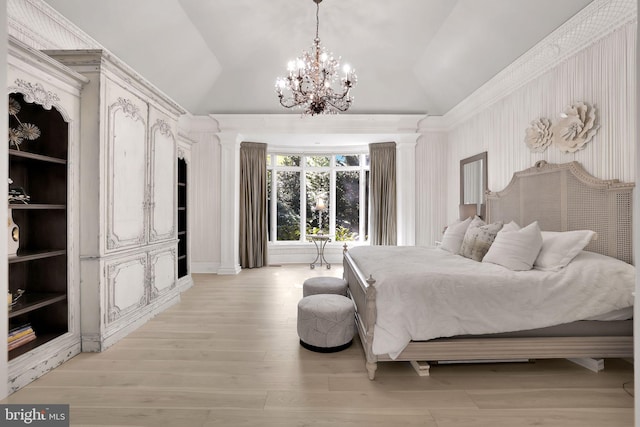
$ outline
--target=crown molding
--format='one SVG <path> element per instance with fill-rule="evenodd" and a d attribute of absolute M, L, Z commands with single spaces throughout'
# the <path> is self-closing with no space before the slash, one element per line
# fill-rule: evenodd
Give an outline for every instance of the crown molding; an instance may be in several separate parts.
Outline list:
<path fill-rule="evenodd" d="M 423 119 L 424 115 L 415 114 L 401 115 L 376 115 L 360 114 L 324 115 L 309 117 L 291 114 L 213 114 L 209 116 L 217 122 L 222 132 L 250 132 L 257 131 L 277 133 L 321 134 L 340 133 L 354 133 L 358 134 L 365 133 L 416 133 L 418 129 L 418 122 Z"/>
<path fill-rule="evenodd" d="M 7 28 L 8 34 L 36 49 L 42 50 L 47 49 L 98 49 L 102 46 L 78 27 L 42 0 L 7 0 L 6 8 L 7 14 Z"/>
<path fill-rule="evenodd" d="M 179 121 L 179 128 L 184 132 L 188 134 L 209 133 L 219 133 L 220 129 L 216 120 L 208 116 L 195 116 L 190 114 L 182 116 Z"/>

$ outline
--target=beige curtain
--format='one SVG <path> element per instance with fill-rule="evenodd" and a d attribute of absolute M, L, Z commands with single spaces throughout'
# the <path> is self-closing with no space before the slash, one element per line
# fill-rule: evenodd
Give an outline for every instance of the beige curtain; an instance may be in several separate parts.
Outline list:
<path fill-rule="evenodd" d="M 377 143 L 369 145 L 370 157 L 370 174 L 371 220 L 370 241 L 372 245 L 397 245 L 396 187 L 396 145 L 393 141 L 388 143 Z"/>
<path fill-rule="evenodd" d="M 265 266 L 267 262 L 267 182 L 266 153 L 267 145 L 262 143 L 242 142 L 240 148 L 240 240 L 239 244 L 240 254 L 240 264 L 242 268 L 256 268 Z"/>

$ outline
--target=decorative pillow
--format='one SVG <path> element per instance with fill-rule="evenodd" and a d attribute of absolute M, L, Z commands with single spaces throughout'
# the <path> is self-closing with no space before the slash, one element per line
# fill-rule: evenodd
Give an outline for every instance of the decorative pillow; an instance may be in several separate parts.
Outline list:
<path fill-rule="evenodd" d="M 514 271 L 523 271 L 531 269 L 539 253 L 543 243 L 542 235 L 537 220 L 527 226 L 518 230 L 513 228 L 513 222 L 505 225 L 497 234 L 494 241 L 482 261 L 500 265 Z"/>
<path fill-rule="evenodd" d="M 563 232 L 552 232 L 542 231 L 543 242 L 541 250 L 536 259 L 533 267 L 540 270 L 546 270 L 557 271 L 568 265 L 575 256 L 587 246 L 596 233 L 590 230 L 575 230 Z"/>
<path fill-rule="evenodd" d="M 516 222 L 512 221 L 506 224 L 505 224 L 501 230 L 501 232 L 506 231 L 517 231 L 521 229 L 521 228 Z"/>
<path fill-rule="evenodd" d="M 466 231 L 468 227 L 472 220 L 471 218 L 467 218 L 466 220 L 462 221 L 458 221 L 448 226 L 444 233 L 440 247 L 445 250 L 454 254 L 457 254 L 459 251 Z"/>
<path fill-rule="evenodd" d="M 476 216 L 467 229 L 460 250 L 459 254 L 463 256 L 480 262 L 489 249 L 497 234 L 503 226 L 502 221 L 490 224 L 485 224 L 480 218 Z"/>

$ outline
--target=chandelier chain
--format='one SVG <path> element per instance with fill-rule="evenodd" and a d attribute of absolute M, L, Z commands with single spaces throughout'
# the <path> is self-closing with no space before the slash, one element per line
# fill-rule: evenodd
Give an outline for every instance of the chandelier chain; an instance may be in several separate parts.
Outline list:
<path fill-rule="evenodd" d="M 319 2 L 316 2 L 316 39 L 319 39 Z"/>

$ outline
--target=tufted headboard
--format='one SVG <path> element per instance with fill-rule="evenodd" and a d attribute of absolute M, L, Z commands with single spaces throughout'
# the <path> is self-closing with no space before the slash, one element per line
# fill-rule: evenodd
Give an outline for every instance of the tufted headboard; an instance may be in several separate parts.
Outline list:
<path fill-rule="evenodd" d="M 514 174 L 510 182 L 503 191 L 487 193 L 487 222 L 502 220 L 506 223 L 513 220 L 521 226 L 525 226 L 537 220 L 542 231 L 564 231 L 582 229 L 594 230 L 599 236 L 584 249 L 620 259 L 628 263 L 633 263 L 632 235 L 632 191 L 635 183 L 622 183 L 617 180 L 600 180 L 587 173 L 578 162 L 555 164 L 539 161 L 532 167 Z"/>

